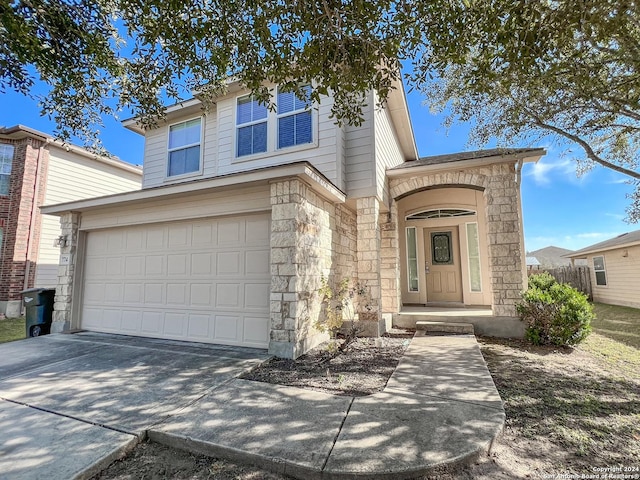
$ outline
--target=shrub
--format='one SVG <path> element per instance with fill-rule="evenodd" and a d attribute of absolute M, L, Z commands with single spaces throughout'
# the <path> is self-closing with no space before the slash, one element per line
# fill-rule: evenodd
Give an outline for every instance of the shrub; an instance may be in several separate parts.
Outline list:
<path fill-rule="evenodd" d="M 343 353 L 356 338 L 359 332 L 355 319 L 356 315 L 356 300 L 360 309 L 371 311 L 369 287 L 357 281 L 352 287 L 350 280 L 346 278 L 336 285 L 330 283 L 328 279 L 322 276 L 320 292 L 324 313 L 315 323 L 315 327 L 320 331 L 329 333 L 332 340 L 327 347 L 331 354 Z M 336 343 L 335 338 L 342 328 L 345 321 L 350 321 L 350 326 L 341 344 Z"/>
<path fill-rule="evenodd" d="M 591 331 L 590 323 L 594 316 L 592 308 L 588 301 L 586 296 L 567 284 L 560 284 L 547 272 L 531 276 L 529 280 L 529 289 L 522 294 L 523 301 L 516 306 L 521 319 L 527 324 L 526 337 L 532 343 L 538 345 L 575 345 L 583 341 Z"/>

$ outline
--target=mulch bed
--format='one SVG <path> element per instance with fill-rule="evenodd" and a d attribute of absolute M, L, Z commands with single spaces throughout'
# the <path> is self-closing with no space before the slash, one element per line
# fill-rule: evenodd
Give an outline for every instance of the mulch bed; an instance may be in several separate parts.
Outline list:
<path fill-rule="evenodd" d="M 383 390 L 410 342 L 413 332 L 404 330 L 396 330 L 379 339 L 369 338 L 357 338 L 345 352 L 331 359 L 327 349 L 327 344 L 322 344 L 295 360 L 275 358 L 262 364 L 239 378 L 243 379 L 310 389 L 327 393 L 346 396 L 363 396 L 372 394 Z"/>

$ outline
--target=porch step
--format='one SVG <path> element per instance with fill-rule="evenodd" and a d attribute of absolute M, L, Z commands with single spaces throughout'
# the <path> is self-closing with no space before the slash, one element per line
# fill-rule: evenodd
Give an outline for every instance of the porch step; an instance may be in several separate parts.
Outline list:
<path fill-rule="evenodd" d="M 422 330 L 428 333 L 438 333 L 461 334 L 474 334 L 474 325 L 468 323 L 442 322 L 432 321 L 416 321 L 416 330 Z"/>

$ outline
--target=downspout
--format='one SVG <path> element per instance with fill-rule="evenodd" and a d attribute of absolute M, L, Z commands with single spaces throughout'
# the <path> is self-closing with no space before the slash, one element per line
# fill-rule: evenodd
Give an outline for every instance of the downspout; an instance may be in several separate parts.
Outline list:
<path fill-rule="evenodd" d="M 27 246 L 25 268 L 25 273 L 23 285 L 23 289 L 27 289 L 29 286 L 29 279 L 31 268 L 31 262 L 30 258 L 32 253 L 34 240 L 32 235 L 32 231 L 37 220 L 38 210 L 38 205 L 37 205 L 40 189 L 40 182 L 42 166 L 42 162 L 41 162 L 44 145 L 39 148 L 36 160 L 36 172 L 33 190 L 33 197 L 31 207 L 29 229 L 28 228 Z"/>

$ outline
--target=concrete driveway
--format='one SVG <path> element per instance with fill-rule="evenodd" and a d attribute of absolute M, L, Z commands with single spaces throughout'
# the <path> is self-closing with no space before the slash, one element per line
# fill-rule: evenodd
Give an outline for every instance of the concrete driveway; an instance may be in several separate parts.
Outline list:
<path fill-rule="evenodd" d="M 87 468 L 102 459 L 107 463 L 124 449 L 131 448 L 137 441 L 137 436 L 193 403 L 211 391 L 268 358 L 266 351 L 250 349 L 148 339 L 91 333 L 80 333 L 72 335 L 50 335 L 0 345 L 0 470 L 2 478 L 71 478 L 88 474 Z"/>

